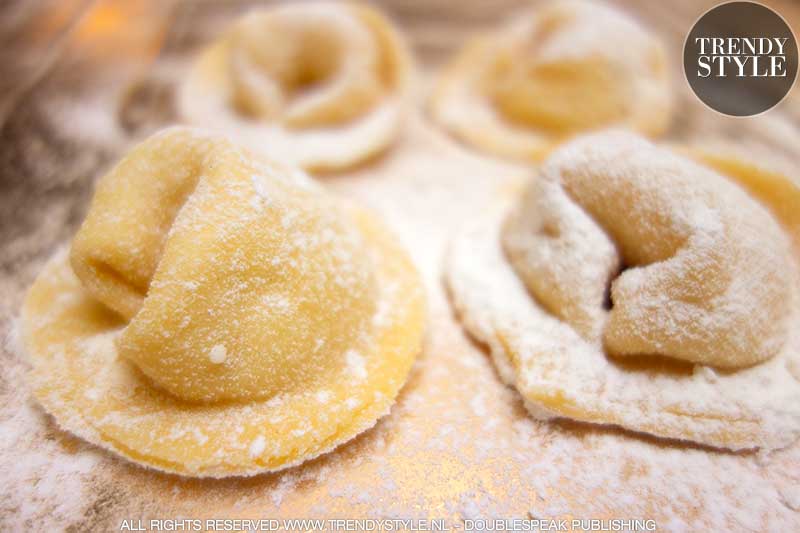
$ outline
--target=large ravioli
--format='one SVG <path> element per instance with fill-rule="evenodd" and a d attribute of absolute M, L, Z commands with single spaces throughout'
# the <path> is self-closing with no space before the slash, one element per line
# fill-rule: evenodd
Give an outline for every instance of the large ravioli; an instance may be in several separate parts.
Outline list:
<path fill-rule="evenodd" d="M 671 113 L 671 96 L 664 47 L 652 33 L 625 14 L 602 4 L 585 0 L 572 0 L 550 3 L 521 13 L 502 29 L 470 41 L 444 71 L 430 99 L 431 115 L 446 129 L 467 143 L 490 153 L 516 159 L 541 160 L 554 146 L 578 133 L 610 127 L 626 127 L 647 135 L 658 135 L 668 126 Z"/>
<path fill-rule="evenodd" d="M 520 392 L 532 414 L 546 418 L 563 417 L 603 424 L 729 449 L 780 448 L 800 437 L 800 367 L 800 248 L 796 229 L 800 190 L 790 178 L 728 155 L 693 152 L 700 165 L 625 133 L 602 133 L 577 139 L 556 152 L 524 190 L 511 194 L 453 240 L 446 276 L 453 300 L 468 331 L 488 345 L 502 378 Z"/>
<path fill-rule="evenodd" d="M 222 130 L 253 149 L 291 160 L 310 170 L 333 170 L 352 166 L 388 148 L 398 134 L 405 108 L 411 73 L 411 59 L 405 42 L 388 20 L 373 8 L 361 4 L 317 1 L 305 3 L 288 3 L 251 12 L 238 20 L 199 56 L 182 86 L 178 102 L 184 118 L 193 123 Z"/>
<path fill-rule="evenodd" d="M 361 432 L 387 411 L 402 384 L 420 344 L 424 300 L 417 276 L 403 251 L 373 215 L 324 193 L 300 171 L 253 156 L 222 138 L 183 128 L 173 128 L 154 136 L 132 150 L 112 171 L 100 180 L 87 218 L 74 240 L 68 259 L 64 250 L 53 258 L 30 290 L 22 313 L 26 344 L 34 364 L 33 379 L 36 396 L 64 428 L 147 466 L 190 475 L 217 476 L 253 473 L 285 467 L 321 453 Z"/>

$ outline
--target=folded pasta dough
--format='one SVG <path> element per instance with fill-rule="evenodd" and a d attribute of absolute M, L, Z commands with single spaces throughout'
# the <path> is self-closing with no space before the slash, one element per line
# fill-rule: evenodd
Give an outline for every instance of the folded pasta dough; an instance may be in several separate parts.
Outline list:
<path fill-rule="evenodd" d="M 790 178 L 761 170 L 753 163 L 710 164 L 711 156 L 696 155 L 698 163 L 654 146 L 628 133 L 614 132 L 581 137 L 557 150 L 520 195 L 507 199 L 455 239 L 450 255 L 447 279 L 455 305 L 469 331 L 488 344 L 503 378 L 519 390 L 534 415 L 619 425 L 629 429 L 731 449 L 782 447 L 800 436 L 800 306 L 798 299 L 800 252 L 795 239 L 796 211 L 786 205 L 800 206 L 800 190 Z"/>
<path fill-rule="evenodd" d="M 36 397 L 64 428 L 141 464 L 168 471 L 197 476 L 240 475 L 282 468 L 320 454 L 371 426 L 391 405 L 420 346 L 424 297 L 416 274 L 404 252 L 373 215 L 325 193 L 299 170 L 255 156 L 219 137 L 186 128 L 171 128 L 137 146 L 99 182 L 87 216 L 68 254 L 58 253 L 31 288 L 23 312 L 26 345 L 34 364 L 32 375 Z"/>
<path fill-rule="evenodd" d="M 387 148 L 398 134 L 409 86 L 411 62 L 406 44 L 388 20 L 372 8 L 362 4 L 317 1 L 305 3 L 288 3 L 253 11 L 237 21 L 200 55 L 179 91 L 179 102 L 183 116 L 192 123 L 219 129 L 258 151 L 292 160 L 309 169 L 326 170 L 345 168 L 362 161 Z"/>
<path fill-rule="evenodd" d="M 557 144 L 578 133 L 609 127 L 626 127 L 647 135 L 657 135 L 667 127 L 671 113 L 671 96 L 664 47 L 650 31 L 625 14 L 605 5 L 584 0 L 571 0 L 551 3 L 519 14 L 503 28 L 470 42 L 444 71 L 430 101 L 431 114 L 440 124 L 467 143 L 494 154 L 519 159 L 541 159 Z"/>

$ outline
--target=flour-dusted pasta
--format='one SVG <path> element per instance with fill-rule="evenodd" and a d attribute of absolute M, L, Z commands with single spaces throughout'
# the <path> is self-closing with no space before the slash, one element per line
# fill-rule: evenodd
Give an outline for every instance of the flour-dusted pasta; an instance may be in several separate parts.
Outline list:
<path fill-rule="evenodd" d="M 796 234 L 800 189 L 787 177 L 759 169 L 758 165 L 696 153 L 699 163 L 657 147 L 627 132 L 609 132 L 579 138 L 556 151 L 526 188 L 455 239 L 449 260 L 448 279 L 454 302 L 470 331 L 489 345 L 504 379 L 519 390 L 533 414 L 624 426 L 637 431 L 732 449 L 782 447 L 800 436 L 800 251 Z"/>
<path fill-rule="evenodd" d="M 67 255 L 62 251 L 51 260 L 30 291 L 22 313 L 26 344 L 32 360 L 35 395 L 62 427 L 148 467 L 195 476 L 227 476 L 279 469 L 318 455 L 371 426 L 390 407 L 420 347 L 424 296 L 414 268 L 396 241 L 371 214 L 325 193 L 300 171 L 250 154 L 220 137 L 184 128 L 171 128 L 138 145 L 98 183 L 90 210 Z"/>
<path fill-rule="evenodd" d="M 430 101 L 431 114 L 440 124 L 467 143 L 500 156 L 530 160 L 540 160 L 557 144 L 577 133 L 613 126 L 626 127 L 648 135 L 657 135 L 667 127 L 671 113 L 671 96 L 664 47 L 652 33 L 625 14 L 605 5 L 585 0 L 572 0 L 552 3 L 521 13 L 506 26 L 470 42 L 442 74 Z"/>
<path fill-rule="evenodd" d="M 507 221 L 503 235 L 504 247 L 518 275 L 530 290 L 551 312 L 580 329 L 584 321 L 572 319 L 573 314 L 592 316 L 593 322 L 584 334 L 588 341 L 597 341 L 590 331 L 600 329 L 606 350 L 613 356 L 646 354 L 661 355 L 722 368 L 742 368 L 771 358 L 786 342 L 791 301 L 785 297 L 792 285 L 792 263 L 789 237 L 770 213 L 733 182 L 684 158 L 658 153 L 643 142 L 609 136 L 603 141 L 593 140 L 564 149 L 550 159 Z M 603 308 L 607 292 L 614 307 L 608 312 Z M 551 194 L 560 195 L 564 203 L 552 201 Z M 541 190 L 557 189 L 557 193 L 541 194 Z"/>
<path fill-rule="evenodd" d="M 253 11 L 235 22 L 219 39 L 200 54 L 179 92 L 179 103 L 183 116 L 192 123 L 220 129 L 256 150 L 292 160 L 309 169 L 320 170 L 340 169 L 356 164 L 387 148 L 398 135 L 411 78 L 411 61 L 407 46 L 389 21 L 374 9 L 362 4 L 316 1 L 307 3 L 288 3 Z"/>

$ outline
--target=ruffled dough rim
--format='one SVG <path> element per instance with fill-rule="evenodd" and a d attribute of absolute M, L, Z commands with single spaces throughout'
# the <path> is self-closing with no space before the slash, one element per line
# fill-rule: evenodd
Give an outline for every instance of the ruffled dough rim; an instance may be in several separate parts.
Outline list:
<path fill-rule="evenodd" d="M 359 347 L 358 367 L 344 365 L 338 374 L 322 381 L 311 390 L 287 393 L 259 402 L 201 405 L 184 403 L 154 388 L 132 364 L 118 357 L 112 341 L 124 326 L 120 318 L 89 297 L 69 267 L 66 248 L 54 254 L 27 294 L 22 313 L 22 334 L 28 358 L 32 364 L 31 377 L 34 395 L 62 428 L 90 442 L 137 463 L 161 471 L 194 477 L 248 476 L 287 468 L 324 454 L 373 426 L 378 419 L 389 412 L 421 348 L 425 313 L 424 293 L 417 271 L 396 239 L 375 216 L 361 209 L 347 207 L 365 237 L 366 251 L 374 257 L 381 296 L 373 323 L 373 336 Z"/>
<path fill-rule="evenodd" d="M 177 101 L 180 115 L 190 123 L 219 130 L 230 136 L 233 140 L 265 155 L 295 163 L 310 171 L 332 172 L 352 167 L 375 157 L 387 149 L 399 135 L 406 112 L 410 105 L 409 96 L 412 75 L 411 54 L 394 28 L 388 27 L 387 38 L 392 41 L 398 67 L 398 87 L 367 115 L 344 125 L 302 130 L 288 130 L 278 125 L 247 118 L 233 109 L 230 103 L 232 89 L 227 74 L 227 59 L 230 36 L 224 35 L 201 52 L 179 88 Z"/>
<path fill-rule="evenodd" d="M 531 416 L 542 419 L 565 418 L 596 424 L 611 425 L 664 438 L 680 440 L 733 451 L 783 448 L 800 438 L 800 309 L 796 309 L 787 348 L 766 363 L 736 372 L 723 372 L 700 366 L 669 365 L 658 368 L 629 366 L 608 359 L 601 349 L 586 342 L 569 326 L 551 315 L 535 302 L 506 259 L 499 239 L 504 219 L 524 186 L 520 183 L 517 191 L 508 193 L 450 241 L 445 277 L 451 301 L 467 331 L 487 348 L 502 380 L 520 393 Z M 795 263 L 795 302 L 800 288 L 800 264 Z M 706 397 L 706 405 L 699 405 L 693 398 Z M 800 199 L 800 187 L 795 186 L 795 193 Z"/>
<path fill-rule="evenodd" d="M 546 130 L 524 127 L 504 119 L 487 98 L 477 93 L 478 79 L 487 60 L 492 56 L 497 36 L 492 33 L 471 39 L 440 74 L 429 101 L 429 112 L 434 119 L 459 140 L 502 158 L 537 162 L 546 158 L 553 149 L 575 135 L 589 132 L 589 130 L 570 134 L 555 134 Z M 599 129 L 626 126 L 648 137 L 658 136 L 668 128 L 672 110 L 671 88 L 667 80 L 663 80 L 665 89 L 661 92 L 655 87 L 649 87 L 652 100 L 642 107 L 643 115 L 615 124 L 608 124 Z"/>

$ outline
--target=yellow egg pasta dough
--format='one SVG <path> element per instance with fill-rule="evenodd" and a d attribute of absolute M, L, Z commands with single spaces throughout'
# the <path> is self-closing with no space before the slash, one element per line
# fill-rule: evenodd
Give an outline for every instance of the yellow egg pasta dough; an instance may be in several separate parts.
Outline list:
<path fill-rule="evenodd" d="M 284 468 L 319 455 L 372 426 L 390 408 L 420 348 L 424 317 L 424 295 L 416 271 L 398 242 L 371 213 L 327 194 L 297 169 L 256 156 L 221 137 L 186 128 L 169 128 L 137 146 L 98 182 L 89 212 L 70 248 L 61 250 L 50 260 L 29 291 L 23 309 L 23 338 L 33 367 L 31 374 L 35 396 L 63 428 L 140 464 L 168 472 L 205 477 L 247 475 Z"/>
<path fill-rule="evenodd" d="M 506 196 L 453 240 L 448 260 L 447 281 L 454 304 L 469 332 L 488 346 L 502 379 L 519 391 L 533 416 L 617 425 L 631 430 L 733 450 L 784 447 L 800 437 L 800 248 L 797 234 L 800 187 L 788 177 L 765 170 L 755 163 L 695 151 L 696 162 L 625 132 L 605 132 L 577 138 L 552 154 L 532 181 Z"/>
<path fill-rule="evenodd" d="M 570 0 L 549 3 L 522 13 L 502 28 L 469 42 L 442 74 L 429 102 L 433 118 L 458 138 L 489 153 L 514 159 L 540 160 L 557 144 L 578 133 L 609 127 L 626 127 L 647 135 L 657 135 L 667 127 L 671 113 L 671 96 L 664 47 L 653 34 L 627 15 L 605 5 L 586 0 Z"/>
<path fill-rule="evenodd" d="M 411 61 L 407 45 L 389 21 L 373 8 L 357 3 L 315 1 L 300 3 L 288 3 L 252 11 L 238 20 L 199 56 L 181 87 L 178 100 L 181 113 L 190 123 L 221 130 L 252 149 L 293 161 L 310 170 L 335 170 L 352 166 L 385 150 L 398 135 L 410 85 Z"/>

